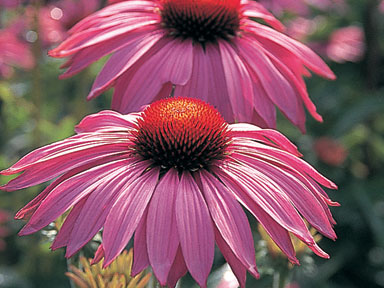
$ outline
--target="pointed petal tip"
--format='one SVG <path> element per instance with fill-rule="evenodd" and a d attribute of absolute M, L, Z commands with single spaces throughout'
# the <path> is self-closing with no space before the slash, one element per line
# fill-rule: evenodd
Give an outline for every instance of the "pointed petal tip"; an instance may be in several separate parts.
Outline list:
<path fill-rule="evenodd" d="M 251 266 L 253 267 L 249 267 L 248 270 L 251 274 L 251 275 L 257 279 L 261 278 L 260 277 L 260 274 L 257 269 L 256 266 Z"/>
<path fill-rule="evenodd" d="M 327 259 L 331 258 L 330 257 L 327 253 L 322 250 L 316 243 L 313 244 L 308 246 L 314 253 L 320 257 Z"/>
<path fill-rule="evenodd" d="M 40 229 L 31 228 L 33 227 L 28 226 L 28 224 L 22 228 L 18 233 L 19 236 L 26 236 L 34 233 L 38 231 Z"/>

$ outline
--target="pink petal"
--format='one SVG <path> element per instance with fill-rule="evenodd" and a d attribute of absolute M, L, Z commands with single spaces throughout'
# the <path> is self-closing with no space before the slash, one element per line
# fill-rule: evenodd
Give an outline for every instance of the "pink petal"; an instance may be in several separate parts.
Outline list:
<path fill-rule="evenodd" d="M 140 66 L 136 66 L 131 69 L 137 69 L 129 80 L 124 77 L 118 81 L 127 81 L 128 85 L 125 94 L 122 98 L 121 106 L 119 110 L 125 113 L 132 111 L 133 107 L 136 107 L 138 101 L 142 105 L 150 103 L 160 91 L 162 87 L 165 83 L 170 82 L 176 85 L 185 85 L 190 78 L 192 73 L 193 53 L 192 41 L 188 40 L 181 41 L 177 39 L 170 41 L 167 39 L 157 45 L 159 49 L 151 51 L 151 54 L 145 55 Z"/>
<path fill-rule="evenodd" d="M 131 276 L 134 277 L 149 266 L 150 264 L 148 256 L 147 247 L 146 230 L 148 209 L 147 208 L 141 219 L 135 232 L 134 238 L 133 259 L 133 263 L 131 272 Z"/>
<path fill-rule="evenodd" d="M 277 30 L 282 31 L 285 29 L 284 25 L 279 21 L 266 9 L 259 3 L 253 1 L 245 0 L 241 0 L 243 12 L 243 15 L 247 17 L 258 18 L 260 18 Z"/>
<path fill-rule="evenodd" d="M 121 193 L 123 193 L 133 181 L 137 179 L 148 166 L 146 162 L 140 162 L 135 165 L 125 166 L 115 171 L 110 173 L 109 178 L 112 180 L 103 182 L 95 191 L 93 191 L 84 205 L 82 210 L 78 216 L 71 233 L 70 239 L 67 245 L 66 257 L 70 257 L 74 254 L 84 245 L 89 242 L 102 227 L 108 214 L 112 206 Z"/>
<path fill-rule="evenodd" d="M 290 199 L 296 208 L 311 225 L 324 235 L 330 238 L 335 239 L 336 236 L 329 221 L 325 211 L 311 190 L 305 184 L 288 172 L 286 172 L 275 165 L 258 159 L 245 156 L 234 153 L 231 156 L 238 160 L 246 163 L 255 169 L 259 170 L 268 177 L 278 184 Z"/>
<path fill-rule="evenodd" d="M 15 219 L 29 219 L 34 212 L 40 205 L 41 203 L 54 188 L 67 179 L 73 176 L 89 169 L 103 164 L 111 161 L 118 160 L 115 156 L 114 158 L 108 157 L 103 157 L 97 161 L 75 168 L 66 173 L 58 178 L 54 181 L 46 188 L 35 198 L 19 211 L 16 214 Z"/>
<path fill-rule="evenodd" d="M 187 273 L 187 267 L 184 260 L 181 247 L 179 246 L 172 266 L 169 272 L 167 282 L 170 288 L 174 288 L 176 285 L 178 280 Z"/>
<path fill-rule="evenodd" d="M 114 171 L 124 165 L 128 164 L 126 160 L 119 160 L 114 162 L 101 165 L 90 169 L 74 176 L 62 182 L 51 191 L 49 195 L 45 198 L 32 216 L 28 224 L 18 233 L 21 235 L 27 235 L 35 232 L 41 229 L 53 221 L 62 214 L 69 208 L 94 191 L 102 182 L 107 181 L 109 175 Z"/>
<path fill-rule="evenodd" d="M 223 185 L 213 176 L 208 172 L 203 169 L 200 173 L 203 192 L 211 215 L 218 230 L 230 248 L 236 256 L 248 270 L 256 271 L 255 251 L 251 229 L 249 225 L 247 217 L 239 204 Z"/>
<path fill-rule="evenodd" d="M 178 190 L 179 181 L 178 170 L 170 169 L 163 177 L 156 188 L 148 208 L 147 229 L 147 238 L 148 254 L 151 265 L 156 276 L 161 285 L 166 285 L 168 273 L 172 265 L 179 245 L 179 241 L 177 232 L 175 210 L 174 211 L 177 188 Z"/>
<path fill-rule="evenodd" d="M 287 230 L 282 227 L 270 216 L 260 208 L 256 202 L 246 193 L 237 181 L 233 179 L 221 170 L 215 170 L 214 172 L 219 176 L 221 181 L 228 187 L 237 198 L 240 203 L 248 210 L 249 210 L 264 228 L 281 250 L 287 255 L 291 262 L 298 264 L 298 260 L 295 256 L 295 251 L 292 244 L 291 239 Z"/>
<path fill-rule="evenodd" d="M 266 26 L 255 22 L 256 21 L 247 21 L 248 26 L 246 27 L 253 33 L 257 35 L 257 41 L 262 41 L 260 40 L 277 43 L 276 50 L 271 52 L 276 55 L 281 55 L 282 51 L 287 50 L 295 55 L 300 58 L 303 63 L 310 69 L 316 73 L 324 77 L 331 79 L 336 79 L 334 74 L 319 56 L 315 54 L 312 50 L 303 44 L 289 37 Z"/>
<path fill-rule="evenodd" d="M 189 172 L 183 172 L 177 193 L 176 204 L 176 217 L 181 247 L 187 267 L 192 276 L 201 287 L 206 287 L 206 282 L 213 262 L 214 254 L 214 237 L 212 221 L 206 204 L 200 190 Z"/>
<path fill-rule="evenodd" d="M 89 195 L 82 199 L 75 205 L 74 206 L 66 218 L 51 246 L 51 249 L 54 250 L 59 249 L 57 248 L 65 247 L 70 239 L 71 232 L 74 226 L 74 224 L 76 220 L 83 208 L 84 204 L 87 200 L 89 196 Z"/>
<path fill-rule="evenodd" d="M 90 115 L 86 117 L 77 125 L 75 129 L 76 133 L 87 133 L 103 131 L 108 132 L 116 132 L 127 131 L 130 129 L 136 129 L 137 127 L 135 122 L 139 114 L 132 113 L 127 115 L 123 115 L 114 111 L 106 110 L 98 113 Z"/>
<path fill-rule="evenodd" d="M 280 225 L 292 233 L 304 242 L 319 256 L 328 258 L 328 255 L 318 247 L 312 236 L 309 232 L 303 220 L 276 183 L 270 179 L 268 179 L 256 169 L 250 169 L 237 164 L 233 165 L 227 165 L 224 172 L 240 184 L 250 197 L 254 199 L 254 201 Z"/>
<path fill-rule="evenodd" d="M 217 245 L 218 246 L 226 261 L 227 261 L 236 277 L 239 283 L 241 288 L 245 288 L 246 278 L 246 274 L 247 270 L 246 269 L 243 265 L 233 253 L 233 252 L 226 242 L 222 237 L 220 233 L 216 228 L 215 231 L 215 238 Z"/>
<path fill-rule="evenodd" d="M 136 180 L 122 193 L 120 195 L 111 209 L 104 225 L 103 238 L 103 242 L 105 253 L 105 259 L 103 267 L 107 267 L 121 252 L 128 243 L 140 221 L 153 193 L 159 177 L 159 168 L 153 168 L 152 170 L 148 171 Z"/>
<path fill-rule="evenodd" d="M 87 99 L 91 99 L 97 96 L 110 87 L 115 81 L 119 77 L 129 69 L 133 65 L 158 42 L 163 37 L 163 33 L 159 31 L 148 34 L 147 32 L 144 37 L 138 38 L 136 34 L 132 39 L 129 39 L 127 45 L 123 48 L 113 54 L 98 75 L 96 79 L 93 84 L 91 91 L 87 98 Z"/>
<path fill-rule="evenodd" d="M 250 124 L 244 123 L 236 123 L 229 126 L 231 130 L 231 137 L 241 137 L 259 141 L 268 145 L 282 149 L 287 151 L 291 153 L 296 156 L 301 156 L 301 154 L 298 150 L 296 146 L 291 142 L 285 136 L 279 132 L 275 130 L 269 129 L 261 129 L 256 126 Z"/>
<path fill-rule="evenodd" d="M 247 121 L 252 117 L 254 104 L 253 95 L 253 85 L 248 71 L 243 62 L 237 53 L 232 47 L 231 45 L 224 41 L 219 41 L 219 44 L 225 76 L 228 91 L 229 99 L 233 108 L 236 120 L 241 121 Z"/>
<path fill-rule="evenodd" d="M 224 69 L 222 64 L 220 52 L 216 45 L 207 44 L 204 50 L 200 45 L 193 45 L 193 68 L 191 78 L 186 85 L 177 85 L 175 88 L 175 95 L 186 96 L 194 98 L 198 98 L 208 102 L 219 110 L 223 117 L 229 122 L 234 122 L 234 117 L 231 105 L 229 99 L 228 91 L 225 76 Z"/>
<path fill-rule="evenodd" d="M 96 252 L 95 253 L 94 257 L 91 262 L 91 265 L 93 265 L 100 262 L 104 257 L 104 253 L 103 244 L 100 244 Z"/>
<path fill-rule="evenodd" d="M 251 38 L 240 38 L 237 40 L 241 55 L 252 69 L 254 75 L 263 87 L 268 96 L 292 122 L 296 125 L 304 123 L 299 116 L 304 112 L 300 110 L 301 104 L 298 100 L 296 93 L 289 82 L 287 80 L 273 64 L 263 51 L 263 47 L 258 42 L 258 41 Z"/>

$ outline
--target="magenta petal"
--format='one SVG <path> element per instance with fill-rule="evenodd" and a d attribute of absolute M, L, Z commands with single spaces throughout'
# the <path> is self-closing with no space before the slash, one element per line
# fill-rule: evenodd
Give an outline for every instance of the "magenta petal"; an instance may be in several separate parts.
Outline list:
<path fill-rule="evenodd" d="M 181 247 L 186 264 L 191 275 L 201 287 L 206 287 L 206 282 L 213 262 L 214 254 L 214 237 L 212 221 L 207 206 L 199 188 L 194 179 L 189 172 L 183 172 L 177 193 L 176 204 L 176 217 Z"/>
<path fill-rule="evenodd" d="M 114 53 L 105 65 L 101 71 L 98 75 L 92 87 L 92 90 L 88 97 L 88 99 L 94 98 L 100 94 L 104 91 L 120 76 L 125 72 L 133 65 L 151 48 L 163 37 L 162 33 L 157 32 L 152 35 L 146 35 L 142 38 L 138 38 L 136 34 L 135 37 L 132 37 L 131 43 L 120 50 Z"/>
<path fill-rule="evenodd" d="M 105 110 L 98 113 L 90 115 L 86 117 L 77 125 L 75 129 L 76 133 L 86 133 L 99 132 L 103 131 L 111 133 L 112 132 L 125 132 L 132 128 L 136 128 L 136 121 L 139 116 L 139 114 L 132 113 L 127 115 L 123 115 L 117 112 L 109 110 Z"/>
<path fill-rule="evenodd" d="M 181 247 L 179 246 L 173 263 L 168 276 L 167 282 L 170 288 L 174 288 L 176 285 L 178 280 L 187 273 L 187 267 L 184 260 L 182 252 Z"/>
<path fill-rule="evenodd" d="M 245 288 L 246 278 L 246 274 L 247 270 L 246 269 L 233 253 L 231 249 L 225 241 L 221 236 L 219 231 L 215 228 L 215 238 L 217 245 L 218 246 L 226 261 L 227 261 L 236 277 L 239 283 L 241 288 Z"/>
<path fill-rule="evenodd" d="M 213 176 L 208 172 L 203 169 L 200 173 L 201 177 L 202 189 L 212 217 L 219 232 L 235 255 L 248 270 L 256 270 L 255 251 L 252 233 L 248 220 L 242 208 L 226 188 Z"/>
<path fill-rule="evenodd" d="M 105 260 L 103 266 L 104 267 L 108 266 L 120 253 L 128 243 L 141 219 L 146 208 L 151 198 L 159 177 L 159 168 L 153 168 L 134 181 L 126 190 L 122 192 L 111 209 L 104 225 L 103 238 L 103 244 L 105 252 Z"/>
<path fill-rule="evenodd" d="M 28 219 L 34 213 L 41 203 L 57 185 L 69 178 L 79 173 L 89 169 L 93 167 L 98 166 L 111 161 L 116 160 L 116 158 L 104 157 L 97 161 L 75 168 L 61 176 L 54 181 L 36 197 L 24 207 L 16 213 L 15 219 Z"/>
<path fill-rule="evenodd" d="M 258 159 L 245 156 L 232 154 L 234 158 L 249 164 L 256 169 L 263 171 L 263 173 L 279 185 L 280 185 L 297 209 L 309 223 L 321 233 L 330 238 L 334 239 L 336 236 L 326 213 L 322 206 L 309 188 L 302 182 L 298 179 L 294 177 L 294 174 L 285 171 L 276 166 Z"/>
<path fill-rule="evenodd" d="M 94 257 L 91 262 L 91 265 L 93 265 L 100 262 L 104 257 L 104 253 L 103 244 L 100 244 L 96 252 L 95 253 Z"/>
<path fill-rule="evenodd" d="M 150 265 L 148 256 L 147 247 L 146 230 L 148 209 L 147 209 L 139 223 L 134 236 L 133 261 L 131 275 L 133 277 L 134 277 Z"/>
<path fill-rule="evenodd" d="M 156 188 L 148 208 L 147 229 L 147 242 L 149 259 L 154 272 L 161 285 L 166 285 L 168 274 L 176 254 L 179 243 L 176 224 L 176 219 L 174 207 L 179 181 L 178 170 L 170 169 L 163 177 Z"/>
<path fill-rule="evenodd" d="M 267 129 L 262 129 L 256 126 L 250 124 L 244 123 L 237 123 L 235 124 L 230 124 L 231 136 L 238 138 L 248 138 L 252 140 L 256 140 L 266 144 L 273 147 L 276 147 L 289 152 L 296 156 L 301 156 L 295 145 L 287 139 L 284 135 L 279 132 L 275 130 Z"/>
<path fill-rule="evenodd" d="M 277 55 L 281 55 L 281 50 L 285 49 L 297 56 L 304 64 L 316 73 L 322 76 L 330 79 L 334 79 L 336 78 L 334 74 L 319 56 L 315 53 L 309 48 L 303 44 L 287 36 L 264 25 L 257 23 L 254 21 L 247 21 L 248 24 L 250 24 L 247 28 L 257 35 L 257 40 L 260 41 L 260 38 L 268 42 L 273 42 L 278 45 L 274 54 Z"/>
<path fill-rule="evenodd" d="M 253 91 L 253 85 L 248 70 L 236 51 L 235 51 L 231 45 L 224 41 L 219 41 L 219 46 L 222 59 L 222 63 L 225 74 L 225 77 L 228 91 L 229 99 L 235 115 L 236 120 L 241 121 L 248 121 L 252 118 L 254 102 Z M 237 96 L 241 95 L 241 97 Z"/>
<path fill-rule="evenodd" d="M 96 189 L 91 194 L 86 201 L 80 214 L 79 214 L 74 227 L 71 233 L 70 240 L 67 245 L 67 249 L 66 253 L 67 257 L 71 257 L 75 253 L 84 245 L 89 242 L 104 224 L 105 220 L 117 198 L 133 181 L 137 179 L 140 175 L 147 167 L 147 163 L 143 162 L 135 165 L 124 166 L 108 175 L 110 180 L 104 182 Z"/>
<path fill-rule="evenodd" d="M 87 196 L 80 200 L 72 209 L 66 218 L 51 246 L 51 249 L 54 250 L 59 249 L 57 248 L 65 247 L 70 239 L 71 232 L 73 229 L 76 220 L 83 208 L 84 204 L 88 198 L 90 196 Z"/>
<path fill-rule="evenodd" d="M 110 163 L 104 164 L 88 170 L 70 178 L 62 182 L 52 190 L 52 191 L 42 202 L 31 218 L 27 225 L 20 231 L 19 235 L 27 235 L 35 232 L 41 229 L 53 221 L 62 214 L 69 208 L 78 202 L 96 189 L 102 182 L 107 181 L 108 175 L 128 162 L 125 160 L 120 160 Z"/>
<path fill-rule="evenodd" d="M 170 82 L 176 85 L 185 85 L 190 78 L 192 73 L 193 54 L 192 43 L 190 40 L 181 41 L 176 39 L 171 41 L 159 41 L 155 48 L 142 58 L 140 65 L 136 65 L 131 69 L 136 69 L 131 78 L 123 77 L 116 82 L 117 86 L 122 81 L 129 81 L 126 90 L 127 95 L 122 98 L 121 106 L 119 110 L 124 113 L 131 112 L 133 107 L 137 105 L 133 99 L 139 99 L 142 105 L 150 103 L 157 95 L 165 83 Z"/>
<path fill-rule="evenodd" d="M 255 217 L 263 226 L 267 232 L 279 247 L 288 257 L 293 263 L 299 263 L 295 255 L 295 251 L 292 244 L 291 239 L 286 229 L 281 226 L 270 216 L 260 208 L 257 204 L 243 189 L 237 181 L 233 179 L 225 173 L 221 172 L 224 170 L 215 170 L 215 174 L 216 172 L 227 187 L 228 187 L 237 198 L 240 203 L 252 213 Z"/>

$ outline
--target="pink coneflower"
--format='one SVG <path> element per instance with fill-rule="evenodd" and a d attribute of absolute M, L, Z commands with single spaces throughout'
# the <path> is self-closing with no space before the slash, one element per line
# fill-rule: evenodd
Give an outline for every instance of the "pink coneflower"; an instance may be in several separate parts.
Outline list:
<path fill-rule="evenodd" d="M 327 205 L 338 205 L 331 201 L 321 187 L 336 188 L 334 184 L 322 176 L 300 158 L 296 147 L 277 131 L 259 128 L 250 124 L 227 124 L 218 112 L 212 107 L 200 100 L 187 98 L 173 98 L 160 100 L 150 105 L 141 113 L 122 115 L 117 112 L 106 111 L 86 117 L 76 128 L 77 135 L 31 152 L 10 168 L 1 172 L 4 176 L 24 172 L 0 188 L 7 191 L 17 190 L 47 181 L 58 176 L 43 192 L 17 213 L 16 219 L 30 218 L 28 224 L 20 231 L 20 235 L 27 235 L 40 230 L 66 211 L 71 210 L 51 248 L 67 247 L 66 257 L 72 256 L 103 228 L 103 241 L 95 257 L 98 261 L 104 256 L 104 266 L 109 265 L 122 251 L 134 234 L 134 255 L 133 275 L 150 265 L 161 284 L 173 287 L 178 279 L 188 271 L 201 287 L 206 287 L 206 281 L 213 262 L 215 242 L 231 267 L 241 286 L 245 285 L 246 271 L 257 277 L 255 254 L 251 230 L 243 207 L 253 214 L 281 249 L 293 263 L 298 263 L 290 238 L 289 231 L 303 241 L 319 256 L 328 258 L 327 254 L 320 249 L 308 230 L 304 218 L 321 233 L 332 239 L 336 238 L 333 228 L 334 221 Z"/>
<path fill-rule="evenodd" d="M 17 36 L 17 26 L 9 26 L 11 27 L 0 30 L 0 77 L 8 78 L 8 77 L 12 76 L 13 71 L 12 67 L 19 67 L 23 69 L 29 69 L 33 68 L 34 64 L 34 59 L 32 54 L 27 43 L 21 40 Z"/>
<path fill-rule="evenodd" d="M 101 57 L 111 53 L 113 54 L 95 80 L 88 99 L 94 98 L 111 87 L 115 87 L 111 108 L 123 113 L 135 112 L 143 105 L 170 95 L 173 88 L 175 95 L 183 95 L 208 101 L 217 107 L 227 121 L 231 122 L 235 120 L 256 123 L 263 127 L 275 127 L 276 116 L 275 105 L 279 108 L 292 123 L 305 130 L 305 117 L 304 104 L 315 119 L 322 120 L 308 96 L 303 78 L 310 75 L 308 69 L 326 78 L 334 79 L 334 75 L 323 61 L 309 48 L 279 32 L 283 29 L 282 24 L 277 20 L 257 2 L 242 0 L 144 0 L 142 1 L 123 1 L 109 6 L 91 15 L 80 22 L 70 31 L 71 36 L 49 54 L 54 57 L 70 57 L 69 61 L 63 66 L 69 69 L 61 76 L 68 77 L 78 72 Z M 250 19 L 257 18 L 274 27 L 272 28 Z"/>
<path fill-rule="evenodd" d="M 314 146 L 314 151 L 319 159 L 325 163 L 329 165 L 336 166 L 341 166 L 345 161 L 348 155 L 347 149 L 338 141 L 334 139 L 327 137 L 319 137 L 314 143 L 313 148 Z"/>
<path fill-rule="evenodd" d="M 364 32 L 362 28 L 358 26 L 350 26 L 336 29 L 331 35 L 326 50 L 327 56 L 332 60 L 336 62 L 343 63 L 347 61 L 354 62 L 358 62 L 363 58 L 365 50 L 365 41 Z"/>

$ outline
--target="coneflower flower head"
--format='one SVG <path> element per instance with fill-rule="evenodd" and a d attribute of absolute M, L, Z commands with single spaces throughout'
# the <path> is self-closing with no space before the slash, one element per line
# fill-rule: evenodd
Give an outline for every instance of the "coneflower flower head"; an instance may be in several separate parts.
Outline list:
<path fill-rule="evenodd" d="M 209 167 L 212 161 L 224 158 L 225 150 L 229 143 L 230 139 L 228 125 L 219 113 L 208 104 L 200 100 L 196 100 L 176 98 L 157 101 L 149 106 L 143 113 L 141 118 L 137 120 L 138 128 L 133 134 L 135 137 L 132 149 L 144 159 L 153 161 L 154 164 L 167 169 L 174 168 L 181 171 L 186 170 L 194 171 L 203 168 Z"/>
<path fill-rule="evenodd" d="M 208 42 L 215 42 L 219 38 L 228 40 L 236 35 L 240 27 L 240 0 L 190 0 L 162 0 L 161 16 L 162 24 L 168 31 L 169 35 L 186 39 L 193 39 L 195 43 L 199 43 L 204 44 Z"/>
<path fill-rule="evenodd" d="M 77 135 L 33 151 L 11 167 L 0 173 L 6 175 L 24 172 L 0 188 L 9 191 L 25 188 L 56 178 L 44 191 L 17 213 L 16 218 L 30 220 L 21 231 L 21 235 L 31 234 L 43 228 L 71 208 L 51 248 L 67 247 L 66 256 L 71 257 L 102 229 L 102 242 L 95 256 L 96 263 L 104 257 L 104 267 L 108 266 L 122 251 L 134 234 L 134 260 L 131 274 L 135 275 L 150 265 L 161 285 L 175 286 L 177 280 L 188 271 L 201 287 L 205 287 L 213 263 L 215 242 L 233 270 L 241 287 L 245 287 L 246 271 L 258 278 L 252 232 L 244 208 L 254 216 L 291 262 L 298 263 L 289 233 L 293 234 L 318 255 L 326 258 L 330 257 L 316 244 L 303 219 L 325 236 L 335 239 L 334 224 L 328 205 L 339 205 L 330 200 L 320 185 L 333 189 L 337 187 L 301 159 L 296 147 L 277 131 L 265 129 L 249 124 L 227 124 L 214 108 L 200 100 L 184 98 L 172 98 L 158 101 L 148 106 L 143 112 L 124 115 L 111 111 L 104 111 L 84 118 L 76 128 Z"/>
<path fill-rule="evenodd" d="M 173 90 L 175 95 L 186 95 L 193 98 L 199 98 L 214 105 L 228 122 L 238 121 L 255 123 L 263 127 L 275 127 L 276 117 L 275 105 L 279 108 L 286 117 L 303 131 L 305 130 L 305 106 L 317 121 L 323 120 L 308 96 L 303 76 L 310 76 L 310 70 L 326 78 L 335 79 L 334 75 L 325 63 L 309 48 L 282 33 L 284 26 L 260 4 L 254 1 L 242 0 L 145 0 L 137 1 L 129 0 L 110 5 L 82 20 L 71 29 L 69 38 L 48 54 L 54 57 L 71 57 L 62 67 L 69 68 L 61 77 L 68 77 L 80 71 L 93 62 L 108 54 L 112 55 L 96 78 L 88 98 L 94 98 L 111 87 L 115 88 L 112 103 L 112 108 L 124 114 L 139 110 L 141 106 L 169 96 Z M 256 22 L 256 18 L 263 23 Z"/>

